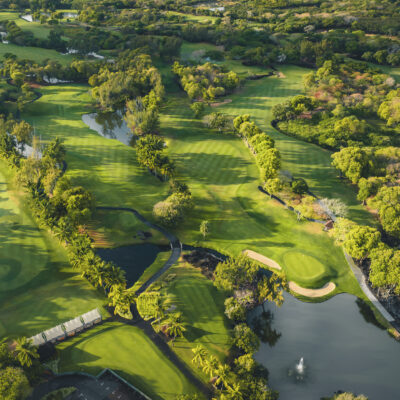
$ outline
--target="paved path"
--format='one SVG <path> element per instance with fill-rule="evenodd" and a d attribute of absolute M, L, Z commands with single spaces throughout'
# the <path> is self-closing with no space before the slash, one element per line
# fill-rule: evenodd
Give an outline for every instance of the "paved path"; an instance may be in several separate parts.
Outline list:
<path fill-rule="evenodd" d="M 135 209 L 122 207 L 116 207 L 100 206 L 96 208 L 99 210 L 122 211 L 130 212 L 134 214 L 137 218 L 149 227 L 153 229 L 157 230 L 163 234 L 170 242 L 172 253 L 171 255 L 163 267 L 138 289 L 136 293 L 138 295 L 142 293 L 154 282 L 163 274 L 173 265 L 177 262 L 180 257 L 182 249 L 182 245 L 177 237 L 163 228 L 150 222 L 144 217 Z"/>
<path fill-rule="evenodd" d="M 394 318 L 383 306 L 375 296 L 367 285 L 365 277 L 363 273 L 359 267 L 355 263 L 351 256 L 349 255 L 343 250 L 345 257 L 355 276 L 360 286 L 364 293 L 373 304 L 387 321 L 390 323 L 396 322 Z"/>

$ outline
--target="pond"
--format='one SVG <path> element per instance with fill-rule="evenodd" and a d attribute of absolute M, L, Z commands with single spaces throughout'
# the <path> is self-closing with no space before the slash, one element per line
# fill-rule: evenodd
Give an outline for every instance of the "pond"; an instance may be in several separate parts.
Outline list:
<path fill-rule="evenodd" d="M 133 136 L 125 121 L 122 117 L 120 112 L 115 113 L 109 112 L 107 113 L 96 113 L 86 114 L 82 116 L 82 121 L 91 129 L 95 131 L 102 136 L 106 138 L 119 140 L 121 142 L 126 145 L 130 145 L 132 140 Z"/>
<path fill-rule="evenodd" d="M 258 333 L 265 333 L 260 349 L 255 356 L 256 360 L 269 369 L 269 386 L 279 391 L 279 400 L 317 400 L 324 396 L 332 396 L 337 390 L 348 391 L 368 396 L 370 400 L 398 400 L 400 396 L 400 374 L 398 368 L 400 357 L 400 344 L 390 337 L 386 331 L 378 326 L 370 310 L 363 302 L 348 294 L 341 294 L 325 302 L 316 304 L 302 302 L 286 293 L 284 305 L 280 308 L 272 304 L 265 304 L 265 309 L 271 318 L 259 318 L 263 315 L 261 307 L 253 310 L 249 316 L 251 324 Z M 269 319 L 271 323 L 264 324 Z"/>
<path fill-rule="evenodd" d="M 139 278 L 143 273 L 155 260 L 158 254 L 163 251 L 170 251 L 170 246 L 160 246 L 150 243 L 144 243 L 142 244 L 130 245 L 107 249 L 96 249 L 96 252 L 103 260 L 112 262 L 121 268 L 126 272 L 127 287 L 131 287 Z"/>

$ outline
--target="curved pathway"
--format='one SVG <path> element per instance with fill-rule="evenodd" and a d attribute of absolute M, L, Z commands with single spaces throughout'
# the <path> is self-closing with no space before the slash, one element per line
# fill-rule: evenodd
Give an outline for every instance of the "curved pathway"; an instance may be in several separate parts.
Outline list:
<path fill-rule="evenodd" d="M 157 272 L 135 292 L 138 295 L 142 293 L 165 272 L 174 264 L 177 262 L 180 257 L 182 249 L 182 245 L 177 237 L 163 228 L 150 222 L 144 217 L 136 210 L 131 208 L 119 207 L 99 206 L 95 209 L 101 210 L 120 211 L 124 211 L 133 213 L 139 220 L 149 227 L 153 229 L 157 230 L 163 234 L 170 242 L 172 253 L 168 260 L 161 269 Z"/>
<path fill-rule="evenodd" d="M 380 313 L 383 317 L 388 322 L 392 325 L 397 322 L 395 318 L 391 315 L 375 296 L 370 289 L 367 284 L 367 280 L 364 274 L 360 268 L 356 265 L 352 257 L 343 250 L 344 254 L 346 260 L 358 282 L 361 289 L 366 296 Z M 331 219 L 335 222 L 337 218 L 335 214 L 319 199 L 313 193 L 309 191 L 309 194 L 316 198 L 318 203 Z M 280 133 L 285 134 L 283 131 L 278 128 L 276 120 L 271 121 L 271 126 Z"/>

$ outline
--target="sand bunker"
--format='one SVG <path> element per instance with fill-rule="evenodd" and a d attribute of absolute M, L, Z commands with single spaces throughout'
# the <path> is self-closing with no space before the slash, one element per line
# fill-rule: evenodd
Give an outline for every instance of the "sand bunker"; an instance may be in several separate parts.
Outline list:
<path fill-rule="evenodd" d="M 280 265 L 273 260 L 256 252 L 249 250 L 245 250 L 242 252 L 248 256 L 248 257 L 261 263 L 269 267 L 275 269 L 280 270 L 282 269 Z"/>
<path fill-rule="evenodd" d="M 304 288 L 298 285 L 292 281 L 290 281 L 289 284 L 289 289 L 294 292 L 296 293 L 304 296 L 313 298 L 322 297 L 329 294 L 335 290 L 336 286 L 333 282 L 330 282 L 326 284 L 321 288 L 317 289 L 312 289 Z"/>

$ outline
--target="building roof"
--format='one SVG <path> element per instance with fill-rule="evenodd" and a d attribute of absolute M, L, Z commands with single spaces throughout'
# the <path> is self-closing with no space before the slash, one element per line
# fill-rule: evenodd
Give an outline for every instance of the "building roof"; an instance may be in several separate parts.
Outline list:
<path fill-rule="evenodd" d="M 101 319 L 101 315 L 98 309 L 95 309 L 86 313 L 81 316 L 85 324 L 87 324 L 92 323 L 98 319 Z"/>
<path fill-rule="evenodd" d="M 40 333 L 30 338 L 30 341 L 31 339 L 33 345 L 38 346 L 43 344 L 46 343 L 46 342 L 42 334 L 43 333 Z"/>
<path fill-rule="evenodd" d="M 54 327 L 43 332 L 45 335 L 47 339 L 47 341 L 50 341 L 56 339 L 60 337 L 65 336 L 65 333 L 61 325 L 57 325 L 59 326 Z"/>
<path fill-rule="evenodd" d="M 82 322 L 81 317 L 77 317 L 63 324 L 67 333 L 69 333 L 75 331 L 75 330 L 83 327 L 83 323 Z"/>

